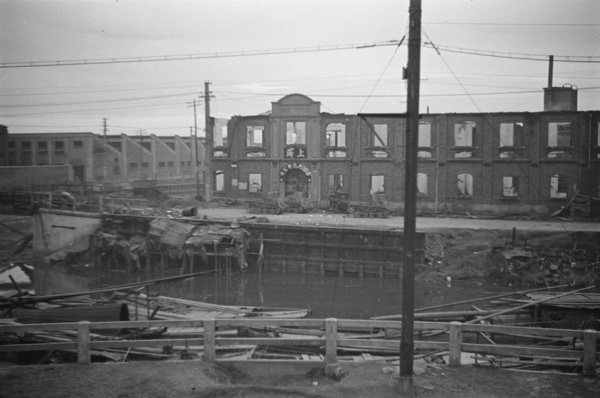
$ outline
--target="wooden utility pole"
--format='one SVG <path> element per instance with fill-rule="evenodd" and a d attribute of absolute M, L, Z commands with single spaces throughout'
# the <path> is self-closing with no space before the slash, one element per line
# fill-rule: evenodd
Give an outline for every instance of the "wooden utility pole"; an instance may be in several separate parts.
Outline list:
<path fill-rule="evenodd" d="M 103 141 L 104 146 L 103 159 L 103 184 L 104 186 L 108 177 L 108 168 L 107 161 L 108 153 L 107 132 L 107 118 L 103 118 Z"/>
<path fill-rule="evenodd" d="M 414 305 L 416 246 L 416 207 L 417 185 L 417 163 L 419 112 L 421 25 L 421 0 L 410 0 L 409 12 L 408 62 L 406 76 L 408 81 L 407 90 L 407 118 L 405 186 L 404 211 L 404 250 L 402 296 L 402 326 L 400 350 L 400 389 L 405 396 L 410 397 L 414 395 L 413 377 L 414 327 Z"/>
<path fill-rule="evenodd" d="M 213 134 L 213 126 L 212 119 L 210 115 L 210 100 L 211 96 L 210 89 L 211 82 L 207 81 L 203 84 L 205 85 L 204 93 L 205 113 L 205 158 L 207 171 L 205 179 L 205 199 L 208 203 L 212 201 L 212 187 L 213 183 L 212 162 Z"/>

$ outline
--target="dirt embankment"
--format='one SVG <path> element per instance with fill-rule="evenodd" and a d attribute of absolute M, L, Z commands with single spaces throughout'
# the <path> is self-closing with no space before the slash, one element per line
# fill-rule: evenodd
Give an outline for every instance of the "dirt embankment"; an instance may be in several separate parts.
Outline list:
<path fill-rule="evenodd" d="M 426 234 L 425 264 L 418 269 L 417 278 L 424 281 L 431 280 L 438 280 L 448 277 L 455 279 L 480 279 L 515 286 L 527 286 L 565 284 L 576 286 L 588 286 L 600 283 L 600 232 L 550 232 L 530 231 L 482 230 L 453 229 Z"/>

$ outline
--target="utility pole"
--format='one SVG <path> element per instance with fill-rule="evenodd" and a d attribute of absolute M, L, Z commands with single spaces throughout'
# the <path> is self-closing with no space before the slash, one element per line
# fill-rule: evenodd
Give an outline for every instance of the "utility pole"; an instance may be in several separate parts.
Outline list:
<path fill-rule="evenodd" d="M 414 331 L 414 306 L 416 247 L 416 205 L 417 183 L 417 163 L 419 112 L 420 82 L 421 15 L 421 0 L 410 0 L 409 14 L 408 62 L 406 74 L 408 80 L 407 91 L 407 124 L 406 147 L 405 195 L 404 204 L 404 251 L 402 293 L 402 326 L 400 350 L 400 389 L 404 396 L 414 397 L 413 375 Z"/>
<path fill-rule="evenodd" d="M 193 100 L 194 118 L 194 150 L 193 148 L 194 154 L 194 168 L 196 188 L 196 198 L 198 198 L 200 193 L 199 182 L 199 173 L 198 150 L 198 143 L 197 145 L 198 136 L 197 131 L 198 133 L 197 122 L 197 116 L 196 99 Z"/>
<path fill-rule="evenodd" d="M 103 138 L 104 142 L 103 163 L 103 185 L 105 185 L 108 176 L 107 163 L 108 152 L 107 133 L 107 118 L 103 118 Z"/>
<path fill-rule="evenodd" d="M 140 148 L 140 154 L 139 173 L 139 179 L 142 180 L 143 178 L 143 171 L 142 173 L 143 165 L 143 139 L 143 130 L 140 129 L 139 132 L 140 136 L 140 140 L 139 144 Z"/>
<path fill-rule="evenodd" d="M 212 119 L 210 115 L 210 100 L 211 96 L 210 87 L 211 82 L 205 81 L 204 99 L 205 105 L 205 156 L 207 168 L 207 175 L 205 179 L 205 198 L 207 202 L 212 202 L 212 187 L 213 183 L 212 164 L 213 132 L 213 126 Z"/>

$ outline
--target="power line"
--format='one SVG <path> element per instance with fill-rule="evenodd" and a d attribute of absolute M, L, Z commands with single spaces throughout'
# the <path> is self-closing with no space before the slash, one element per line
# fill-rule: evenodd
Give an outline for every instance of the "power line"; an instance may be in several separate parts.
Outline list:
<path fill-rule="evenodd" d="M 242 57 L 247 56 L 270 55 L 327 51 L 345 50 L 352 49 L 362 49 L 389 46 L 398 46 L 398 40 L 392 40 L 384 42 L 323 46 L 265 50 L 238 51 L 232 52 L 195 54 L 175 55 L 112 58 L 81 60 L 47 61 L 13 62 L 7 63 L 0 63 L 0 68 L 18 68 L 41 67 L 72 66 L 126 63 L 156 62 L 163 61 L 177 61 L 199 59 Z"/>
<path fill-rule="evenodd" d="M 600 24 L 592 23 L 507 23 L 485 22 L 425 22 L 424 25 L 462 25 L 485 26 L 544 26 L 558 27 L 560 26 L 569 27 L 578 26 L 576 27 L 600 26 Z"/>
<path fill-rule="evenodd" d="M 457 47 L 446 46 L 434 44 L 430 42 L 424 42 L 422 47 L 433 49 L 437 51 L 442 51 L 465 54 L 480 56 L 515 59 L 533 61 L 542 61 L 547 62 L 550 55 L 514 53 L 498 52 L 485 50 L 469 49 Z M 561 56 L 554 55 L 554 62 L 581 63 L 600 63 L 600 56 L 596 55 L 590 56 Z"/>

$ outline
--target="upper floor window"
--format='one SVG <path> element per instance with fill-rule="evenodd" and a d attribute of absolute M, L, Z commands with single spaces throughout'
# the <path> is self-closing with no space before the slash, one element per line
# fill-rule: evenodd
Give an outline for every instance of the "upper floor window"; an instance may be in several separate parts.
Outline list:
<path fill-rule="evenodd" d="M 255 147 L 260 148 L 264 147 L 264 126 L 247 126 L 246 145 L 248 147 Z"/>
<path fill-rule="evenodd" d="M 331 158 L 336 157 L 346 157 L 346 137 L 345 124 L 341 123 L 329 123 L 326 128 L 326 141 L 325 145 L 327 149 L 326 156 Z"/>
<path fill-rule="evenodd" d="M 553 122 L 548 124 L 548 147 L 569 148 L 571 147 L 571 122 L 557 123 Z"/>
<path fill-rule="evenodd" d="M 31 142 L 27 141 L 25 141 L 21 143 L 21 148 L 22 152 L 30 152 L 31 150 Z"/>
<path fill-rule="evenodd" d="M 458 149 L 467 148 L 471 148 L 475 147 L 476 123 L 471 121 L 460 123 L 456 123 L 454 126 L 454 147 Z M 474 157 L 474 152 L 471 150 L 464 150 L 460 151 L 456 151 L 454 154 L 454 158 L 469 158 Z"/>
<path fill-rule="evenodd" d="M 345 124 L 341 123 L 329 123 L 326 128 L 326 147 L 346 147 L 346 137 Z"/>
<path fill-rule="evenodd" d="M 286 145 L 306 145 L 306 138 L 305 140 L 306 133 L 306 122 L 294 121 L 296 122 L 286 122 Z"/>
<path fill-rule="evenodd" d="M 54 152 L 57 153 L 63 153 L 64 151 L 64 141 L 55 141 L 54 144 Z"/>
<path fill-rule="evenodd" d="M 571 122 L 559 123 L 548 123 L 548 135 L 547 158 L 552 159 L 568 159 L 573 157 L 573 155 L 569 150 L 571 147 Z"/>
<path fill-rule="evenodd" d="M 456 123 L 454 126 L 454 147 L 473 147 L 476 130 L 476 123 L 468 121 L 463 123 Z"/>
<path fill-rule="evenodd" d="M 9 141 L 7 145 L 8 152 L 15 152 L 15 142 L 13 141 Z"/>
<path fill-rule="evenodd" d="M 228 130 L 226 124 L 225 126 L 221 126 L 220 130 L 216 129 L 213 139 L 213 145 L 216 147 L 223 147 L 227 145 L 227 140 Z"/>
<path fill-rule="evenodd" d="M 37 143 L 37 152 L 40 153 L 47 153 L 48 149 L 48 146 L 46 141 L 41 141 Z"/>
<path fill-rule="evenodd" d="M 388 124 L 375 124 L 373 128 L 373 138 L 372 142 L 374 147 L 386 147 L 388 142 Z"/>
<path fill-rule="evenodd" d="M 521 139 L 523 132 L 523 123 L 500 123 L 499 140 L 499 147 L 512 147 L 521 146 Z"/>
<path fill-rule="evenodd" d="M 158 167 L 161 168 L 165 168 L 166 165 L 165 162 L 158 162 Z"/>
<path fill-rule="evenodd" d="M 418 146 L 419 150 L 417 153 L 417 157 L 423 159 L 432 158 L 431 147 L 431 123 L 421 122 L 423 123 L 419 123 L 418 132 Z"/>
<path fill-rule="evenodd" d="M 79 140 L 75 140 L 74 142 L 73 140 L 73 147 L 76 148 L 83 148 L 83 141 Z"/>

